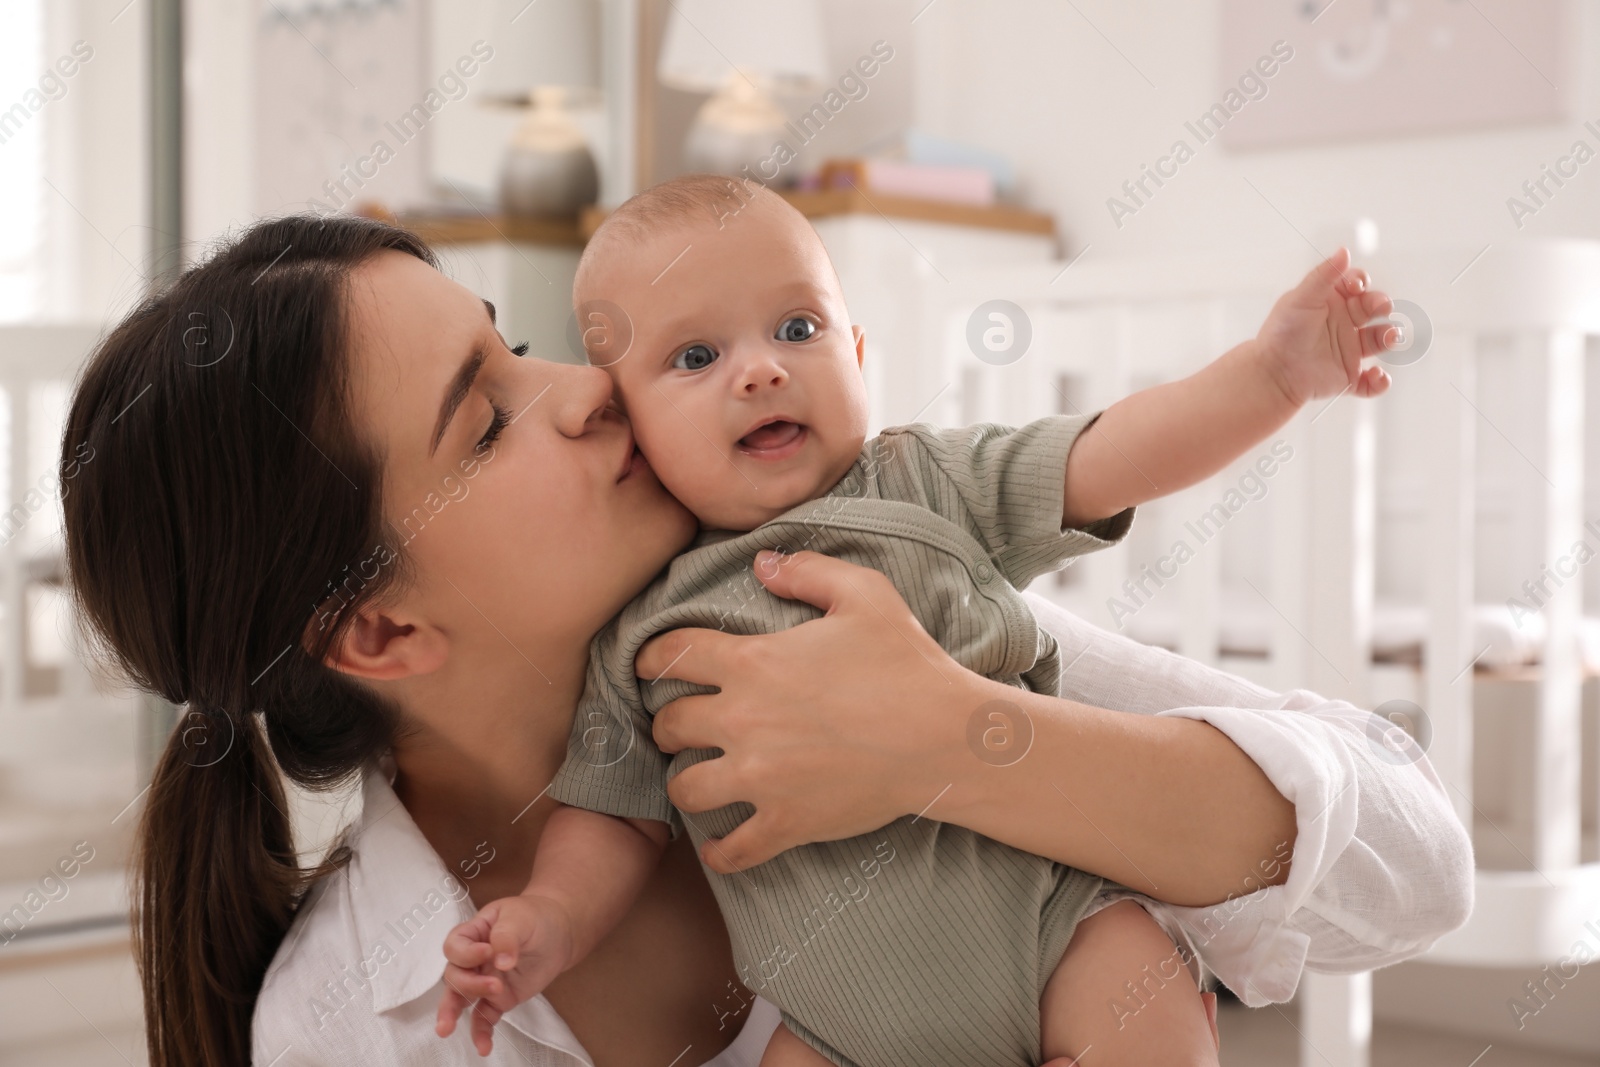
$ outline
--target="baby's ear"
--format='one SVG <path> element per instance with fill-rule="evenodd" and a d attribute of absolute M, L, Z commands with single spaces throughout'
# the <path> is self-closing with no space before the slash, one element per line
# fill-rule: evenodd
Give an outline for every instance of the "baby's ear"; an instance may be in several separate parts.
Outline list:
<path fill-rule="evenodd" d="M 858 325 L 853 325 L 852 329 L 859 368 L 864 364 L 864 331 L 862 327 Z"/>

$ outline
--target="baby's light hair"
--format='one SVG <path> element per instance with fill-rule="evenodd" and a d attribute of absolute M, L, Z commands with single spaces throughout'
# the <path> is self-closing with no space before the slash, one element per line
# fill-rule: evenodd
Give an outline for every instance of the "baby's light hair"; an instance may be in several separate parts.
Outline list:
<path fill-rule="evenodd" d="M 759 202 L 795 212 L 787 201 L 760 183 L 747 178 L 709 174 L 690 174 L 659 183 L 633 196 L 609 214 L 586 244 L 577 268 L 574 285 L 574 301 L 585 291 L 596 261 L 620 242 L 630 246 L 666 227 L 680 225 L 718 229 L 731 223 L 740 212 Z"/>

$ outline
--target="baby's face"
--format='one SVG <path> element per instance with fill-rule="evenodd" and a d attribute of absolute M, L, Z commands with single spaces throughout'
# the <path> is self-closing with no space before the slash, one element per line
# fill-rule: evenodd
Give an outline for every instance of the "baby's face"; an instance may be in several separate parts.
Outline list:
<path fill-rule="evenodd" d="M 713 215 L 661 228 L 643 241 L 609 247 L 592 264 L 576 302 L 606 301 L 623 310 L 632 326 L 632 341 L 620 358 L 591 347 L 591 361 L 609 367 L 640 450 L 663 484 L 709 528 L 747 531 L 828 490 L 849 470 L 864 443 L 868 414 L 861 372 L 861 333 L 850 325 L 835 273 L 817 236 L 802 217 L 760 198 L 717 227 Z"/>

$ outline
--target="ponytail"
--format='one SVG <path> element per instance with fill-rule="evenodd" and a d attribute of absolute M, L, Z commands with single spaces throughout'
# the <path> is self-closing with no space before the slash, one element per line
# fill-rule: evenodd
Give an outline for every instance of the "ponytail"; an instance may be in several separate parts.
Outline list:
<path fill-rule="evenodd" d="M 152 1065 L 210 1065 L 249 1062 L 250 1022 L 255 992 L 292 919 L 304 880 L 293 851 L 284 790 L 254 715 L 237 722 L 223 712 L 189 711 L 170 738 L 152 776 L 135 858 L 134 898 L 139 901 L 135 945 L 146 1008 L 147 1041 Z M 217 745 L 228 746 L 213 760 Z"/>
<path fill-rule="evenodd" d="M 109 660 L 140 686 L 186 708 L 154 769 L 135 848 L 133 918 L 151 1067 L 197 1067 L 251 1062 L 251 1018 L 263 978 L 309 884 L 331 868 L 300 868 L 291 833 L 283 777 L 314 789 L 346 782 L 392 743 L 398 715 L 370 690 L 324 664 L 357 609 L 402 579 L 403 558 L 353 589 L 349 569 L 384 544 L 381 459 L 357 437 L 348 418 L 343 313 L 350 271 L 384 249 L 435 262 L 420 238 L 393 226 L 348 216 L 280 218 L 257 224 L 134 312 L 108 334 L 92 356 L 74 395 L 63 444 L 61 474 L 74 480 L 63 507 L 68 585 L 91 637 Z M 77 462 L 84 441 L 93 447 L 93 463 Z M 197 335 L 212 347 L 197 353 Z"/>

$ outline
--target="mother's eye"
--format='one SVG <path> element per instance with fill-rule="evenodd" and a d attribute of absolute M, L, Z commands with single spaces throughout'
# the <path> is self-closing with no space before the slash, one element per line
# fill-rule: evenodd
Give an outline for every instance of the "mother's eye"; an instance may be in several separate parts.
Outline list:
<path fill-rule="evenodd" d="M 783 341 L 795 343 L 810 339 L 817 331 L 817 325 L 807 318 L 797 316 L 787 319 L 779 328 L 775 338 Z"/>
<path fill-rule="evenodd" d="M 497 404 L 493 404 L 491 421 L 484 434 L 477 443 L 474 450 L 478 454 L 489 449 L 499 438 L 504 429 L 509 425 L 512 420 L 511 412 Z"/>
<path fill-rule="evenodd" d="M 705 344 L 693 344 L 679 352 L 673 359 L 672 366 L 678 369 L 694 371 L 701 370 L 711 365 L 718 357 L 718 353 Z"/>

